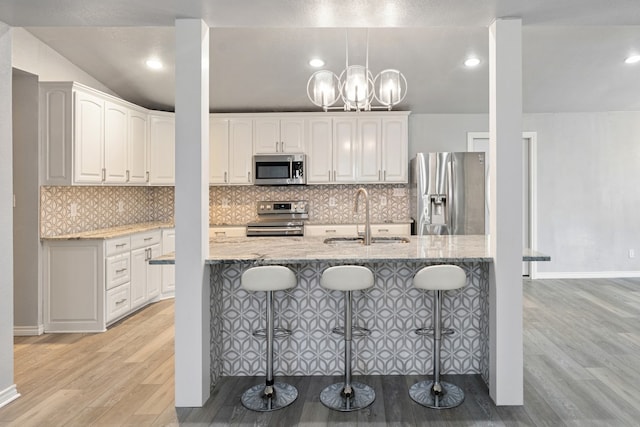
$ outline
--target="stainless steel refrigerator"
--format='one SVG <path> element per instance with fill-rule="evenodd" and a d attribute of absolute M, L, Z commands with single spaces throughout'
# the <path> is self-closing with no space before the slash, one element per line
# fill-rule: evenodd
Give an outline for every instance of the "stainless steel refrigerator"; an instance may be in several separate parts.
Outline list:
<path fill-rule="evenodd" d="M 431 234 L 444 235 L 448 234 L 457 235 L 485 234 L 485 154 L 476 152 L 441 152 L 439 153 L 419 153 L 410 162 L 409 188 L 410 192 L 410 210 L 414 225 L 414 231 L 418 236 Z"/>

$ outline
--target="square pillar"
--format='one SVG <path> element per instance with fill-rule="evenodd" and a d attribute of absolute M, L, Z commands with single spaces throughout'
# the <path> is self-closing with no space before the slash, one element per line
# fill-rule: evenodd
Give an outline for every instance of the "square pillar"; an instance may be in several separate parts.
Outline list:
<path fill-rule="evenodd" d="M 177 407 L 201 407 L 210 397 L 210 285 L 209 281 L 210 269 L 205 263 L 209 253 L 208 235 L 209 213 L 209 56 L 209 27 L 200 19 L 177 19 L 176 24 L 176 115 L 176 154 L 175 221 L 176 239 L 175 358 L 175 401 Z"/>
<path fill-rule="evenodd" d="M 490 159 L 489 164 L 493 165 L 490 172 L 490 241 L 494 261 L 490 270 L 490 394 L 497 405 L 523 405 L 523 347 L 522 330 L 523 318 L 522 295 L 522 92 L 522 19 L 498 19 L 489 26 L 490 80 Z"/>
<path fill-rule="evenodd" d="M 14 383 L 13 334 L 13 190 L 12 139 L 12 39 L 11 28 L 0 21 L 0 233 L 3 237 L 0 241 L 0 286 L 0 408 L 20 396 Z"/>

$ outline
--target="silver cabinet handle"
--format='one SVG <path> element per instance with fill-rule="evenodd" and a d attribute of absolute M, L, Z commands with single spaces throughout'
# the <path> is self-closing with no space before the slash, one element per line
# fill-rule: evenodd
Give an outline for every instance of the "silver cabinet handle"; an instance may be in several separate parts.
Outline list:
<path fill-rule="evenodd" d="M 331 172 L 329 169 L 328 174 L 328 181 L 331 181 Z"/>
<path fill-rule="evenodd" d="M 381 180 L 381 172 L 379 169 L 378 174 L 378 180 Z"/>
<path fill-rule="evenodd" d="M 102 182 L 106 181 L 106 168 L 102 168 Z"/>
<path fill-rule="evenodd" d="M 228 175 L 228 173 L 226 170 L 224 173 L 224 182 L 227 183 L 228 177 L 227 179 Z"/>
<path fill-rule="evenodd" d="M 277 153 L 279 150 L 279 142 L 277 141 L 275 143 L 275 147 Z"/>
<path fill-rule="evenodd" d="M 146 182 L 148 183 L 150 180 L 150 172 L 148 171 L 146 171 Z"/>
<path fill-rule="evenodd" d="M 281 152 L 285 152 L 285 148 L 284 144 L 286 143 L 282 142 L 281 143 Z"/>
<path fill-rule="evenodd" d="M 383 181 L 386 181 L 386 170 L 384 170 L 383 173 Z"/>
<path fill-rule="evenodd" d="M 115 304 L 116 306 L 122 304 L 128 300 L 126 298 L 115 302 Z"/>
<path fill-rule="evenodd" d="M 116 274 L 121 273 L 127 271 L 127 268 L 121 268 L 123 269 L 118 269 L 114 272 L 118 273 Z"/>
<path fill-rule="evenodd" d="M 214 232 L 216 237 L 222 237 L 226 236 L 226 232 L 224 231 L 217 231 L 215 232 Z"/>
<path fill-rule="evenodd" d="M 149 238 L 144 238 L 144 241 L 148 241 L 153 239 L 153 237 L 147 237 Z"/>
<path fill-rule="evenodd" d="M 334 169 L 333 174 L 333 180 L 335 183 L 336 179 L 336 172 Z"/>
<path fill-rule="evenodd" d="M 126 243 L 121 243 L 123 244 L 118 244 L 114 245 L 117 247 L 115 248 L 125 247 L 126 245 Z"/>
<path fill-rule="evenodd" d="M 128 170 L 126 170 L 126 182 L 129 182 L 130 180 L 130 171 Z"/>
<path fill-rule="evenodd" d="M 334 229 L 326 229 L 325 232 L 326 234 L 335 233 L 338 231 Z"/>
<path fill-rule="evenodd" d="M 249 172 L 251 171 L 247 172 L 248 182 L 251 183 L 251 172 Z"/>
<path fill-rule="evenodd" d="M 380 232 L 384 232 L 388 233 L 389 231 L 389 229 L 380 228 L 376 231 Z"/>

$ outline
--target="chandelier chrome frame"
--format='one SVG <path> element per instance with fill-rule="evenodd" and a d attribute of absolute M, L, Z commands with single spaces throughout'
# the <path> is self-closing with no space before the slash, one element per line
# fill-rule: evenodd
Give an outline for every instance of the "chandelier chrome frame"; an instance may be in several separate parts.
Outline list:
<path fill-rule="evenodd" d="M 346 37 L 346 66 L 339 76 L 329 70 L 319 70 L 312 74 L 307 84 L 307 94 L 310 101 L 315 105 L 320 107 L 325 111 L 341 109 L 345 111 L 369 111 L 373 109 L 385 109 L 389 111 L 396 105 L 405 99 L 407 92 L 407 81 L 403 74 L 395 69 L 385 69 L 373 77 L 368 65 L 369 33 L 367 29 L 366 56 L 365 65 L 349 65 L 348 56 L 348 33 Z M 342 101 L 343 106 L 334 106 L 338 101 Z M 381 105 L 371 105 L 374 99 Z"/>

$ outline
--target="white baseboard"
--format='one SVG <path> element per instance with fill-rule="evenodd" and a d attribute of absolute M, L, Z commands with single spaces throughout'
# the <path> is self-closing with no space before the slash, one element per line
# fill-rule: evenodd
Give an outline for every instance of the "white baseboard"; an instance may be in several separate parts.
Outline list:
<path fill-rule="evenodd" d="M 580 279 L 613 278 L 640 278 L 640 271 L 614 271 L 592 272 L 541 272 L 537 271 L 535 278 L 538 279 Z"/>
<path fill-rule="evenodd" d="M 11 386 L 4 390 L 0 391 L 0 408 L 8 404 L 16 399 L 20 397 L 20 395 L 17 391 L 16 385 L 15 384 Z"/>
<path fill-rule="evenodd" d="M 39 325 L 37 326 L 14 326 L 14 336 L 36 336 L 44 334 L 44 325 Z"/>

